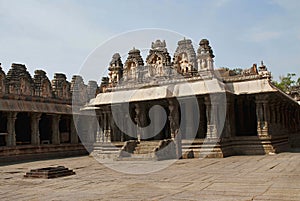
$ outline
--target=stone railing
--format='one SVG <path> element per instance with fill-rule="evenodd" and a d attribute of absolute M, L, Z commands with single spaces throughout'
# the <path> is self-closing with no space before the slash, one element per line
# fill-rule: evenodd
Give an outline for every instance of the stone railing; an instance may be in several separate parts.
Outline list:
<path fill-rule="evenodd" d="M 174 140 L 170 139 L 164 139 L 166 140 L 161 140 L 159 144 L 158 148 L 156 148 L 155 153 L 157 160 L 174 159 L 176 159 L 176 146 Z"/>
<path fill-rule="evenodd" d="M 138 142 L 137 140 L 128 140 L 130 141 L 126 141 L 121 149 L 119 157 L 130 157 L 131 155 L 131 153 L 132 155 L 134 151 L 136 146 L 137 146 Z"/>

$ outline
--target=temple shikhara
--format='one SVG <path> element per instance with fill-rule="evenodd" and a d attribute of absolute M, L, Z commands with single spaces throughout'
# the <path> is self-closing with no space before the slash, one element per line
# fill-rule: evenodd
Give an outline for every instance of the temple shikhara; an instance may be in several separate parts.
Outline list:
<path fill-rule="evenodd" d="M 255 64 L 251 67 L 238 72 L 224 68 L 215 69 L 214 64 L 215 56 L 208 40 L 203 38 L 195 48 L 190 40 L 185 38 L 178 42 L 174 55 L 170 56 L 165 40 L 157 40 L 153 42 L 145 60 L 137 47 L 131 48 L 125 61 L 118 53 L 113 54 L 108 67 L 109 73 L 107 77 L 103 77 L 99 87 L 95 81 L 89 81 L 87 86 L 79 75 L 73 77 L 71 82 L 67 82 L 65 74 L 55 74 L 54 79 L 50 82 L 43 70 L 36 70 L 33 79 L 22 64 L 13 64 L 7 74 L 0 72 L 0 119 L 0 158 L 15 157 L 19 155 L 33 155 L 68 153 L 84 153 L 83 143 L 92 156 L 120 160 L 145 159 L 156 160 L 178 158 L 219 157 L 248 154 L 269 154 L 288 150 L 292 147 L 300 146 L 300 106 L 296 100 L 271 84 L 271 74 L 262 61 L 260 65 Z"/>

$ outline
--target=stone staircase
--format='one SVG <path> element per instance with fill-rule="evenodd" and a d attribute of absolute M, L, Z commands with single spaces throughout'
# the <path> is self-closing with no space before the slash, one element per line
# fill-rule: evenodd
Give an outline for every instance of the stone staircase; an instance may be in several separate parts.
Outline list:
<path fill-rule="evenodd" d="M 121 156 L 118 160 L 157 160 L 155 153 L 158 149 L 159 147 L 160 141 L 139 141 L 141 142 L 136 142 L 135 147 L 131 149 L 133 150 L 128 150 L 129 153 L 126 158 Z"/>
<path fill-rule="evenodd" d="M 182 140 L 182 158 L 186 159 L 189 158 L 223 158 L 224 156 L 224 154 L 222 150 L 221 149 L 220 143 L 215 141 L 206 141 L 203 139 L 196 139 L 192 140 Z"/>
<path fill-rule="evenodd" d="M 125 143 L 121 150 L 120 155 L 117 160 L 158 160 L 171 159 L 176 158 L 175 147 L 173 141 L 169 139 L 164 139 L 166 140 L 152 141 L 129 141 Z"/>
<path fill-rule="evenodd" d="M 140 141 L 135 148 L 135 151 L 134 149 L 133 154 L 149 154 L 155 152 L 155 149 L 158 148 L 159 144 L 160 141 Z"/>
<path fill-rule="evenodd" d="M 118 157 L 120 153 L 120 151 L 124 143 L 95 143 L 93 149 L 93 153 L 92 151 L 91 156 L 95 157 L 99 159 L 114 159 Z"/>

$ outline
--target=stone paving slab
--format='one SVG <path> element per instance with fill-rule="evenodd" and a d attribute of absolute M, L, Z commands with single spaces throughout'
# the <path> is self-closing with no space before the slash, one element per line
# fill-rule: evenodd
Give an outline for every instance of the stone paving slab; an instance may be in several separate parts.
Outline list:
<path fill-rule="evenodd" d="M 266 200 L 287 200 L 296 201 L 300 200 L 300 153 L 283 153 L 275 155 L 253 156 L 234 156 L 226 158 L 216 159 L 188 159 L 176 161 L 141 161 L 137 162 L 133 161 L 120 161 L 116 164 L 108 161 L 108 166 L 115 168 L 126 166 L 133 172 L 136 168 L 140 174 L 129 174 L 116 171 L 116 169 L 111 169 L 97 162 L 94 158 L 86 156 L 62 159 L 55 159 L 0 166 L 0 200 L 79 200 L 210 200 L 227 201 L 231 200 L 246 201 L 255 200 L 259 201 Z M 26 172 L 32 169 L 61 165 L 74 170 L 76 175 L 52 179 L 32 179 L 23 177 Z M 163 169 L 146 174 L 142 174 L 140 171 L 142 167 L 147 171 L 165 164 L 172 164 Z"/>

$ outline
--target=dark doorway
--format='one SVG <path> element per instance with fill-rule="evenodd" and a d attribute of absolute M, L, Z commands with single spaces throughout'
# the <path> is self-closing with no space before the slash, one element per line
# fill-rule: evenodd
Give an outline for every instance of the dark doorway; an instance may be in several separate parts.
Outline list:
<path fill-rule="evenodd" d="M 20 112 L 22 113 L 18 113 L 17 118 L 15 124 L 16 142 L 17 145 L 31 144 L 31 134 L 30 119 L 29 114 L 24 112 Z"/>
<path fill-rule="evenodd" d="M 4 146 L 6 145 L 5 136 L 8 135 L 7 130 L 7 119 L 6 115 L 2 112 L 0 112 L 0 146 Z"/>
<path fill-rule="evenodd" d="M 70 119 L 66 116 L 62 116 L 60 121 L 59 124 L 60 140 L 61 143 L 70 143 L 70 127 L 71 123 Z"/>
<path fill-rule="evenodd" d="M 199 125 L 197 134 L 196 138 L 198 138 L 202 139 L 206 138 L 207 130 L 207 122 L 206 111 L 206 107 L 204 103 L 200 103 L 199 106 L 199 115 L 200 113 L 199 120 Z"/>
<path fill-rule="evenodd" d="M 43 144 L 51 144 L 52 128 L 52 123 L 51 116 L 44 114 L 43 113 L 39 122 L 39 127 L 40 139 L 40 143 Z"/>
<path fill-rule="evenodd" d="M 235 100 L 235 106 L 236 124 L 236 128 L 237 130 L 236 135 L 239 136 L 257 136 L 257 123 L 256 110 L 256 106 L 255 101 L 253 97 L 244 97 L 242 96 Z"/>

